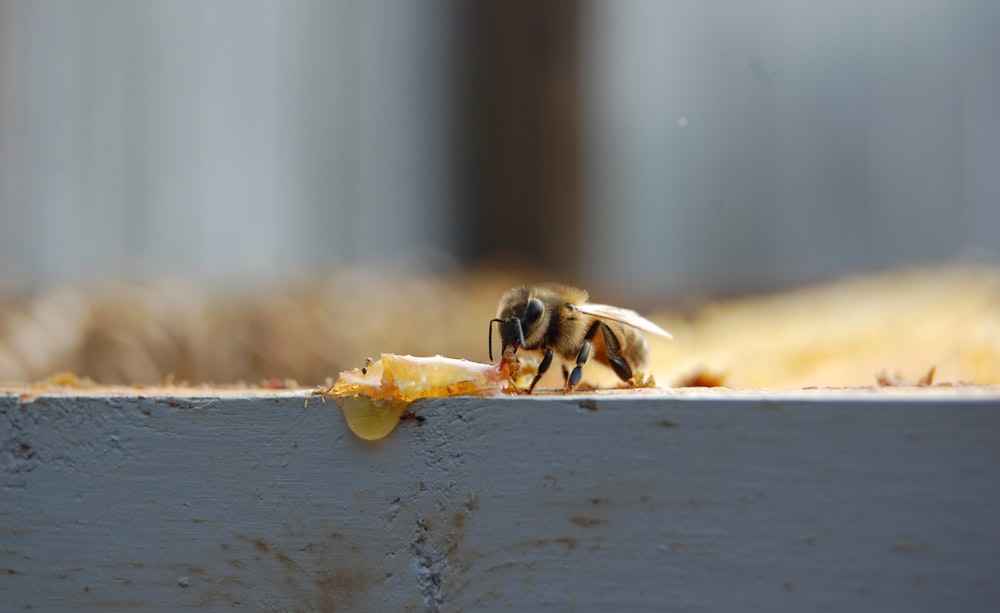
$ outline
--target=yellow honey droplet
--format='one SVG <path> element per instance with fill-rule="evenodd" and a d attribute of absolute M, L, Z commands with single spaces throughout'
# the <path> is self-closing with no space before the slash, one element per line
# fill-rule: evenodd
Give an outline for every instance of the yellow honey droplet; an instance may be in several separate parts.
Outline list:
<path fill-rule="evenodd" d="M 336 403 L 340 406 L 348 426 L 354 434 L 363 439 L 371 441 L 382 439 L 394 430 L 410 403 L 406 401 L 391 401 L 385 400 L 375 401 L 365 396 L 343 396 L 335 398 Z"/>
<path fill-rule="evenodd" d="M 363 439 L 374 441 L 385 437 L 394 430 L 412 402 L 424 398 L 464 395 L 478 396 L 518 392 L 510 377 L 509 364 L 484 364 L 438 356 L 430 357 L 402 356 L 383 353 L 380 360 L 368 363 L 362 368 L 341 372 L 337 381 L 329 388 L 316 390 L 313 394 L 334 398 L 344 414 L 347 424 L 354 434 Z"/>

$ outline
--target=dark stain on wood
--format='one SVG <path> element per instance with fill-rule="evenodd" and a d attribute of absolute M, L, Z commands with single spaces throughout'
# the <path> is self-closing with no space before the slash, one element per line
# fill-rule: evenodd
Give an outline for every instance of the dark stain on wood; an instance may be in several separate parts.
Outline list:
<path fill-rule="evenodd" d="M 601 525 L 607 524 L 609 520 L 598 518 L 579 516 L 570 516 L 570 522 L 578 526 L 585 528 L 589 528 Z"/>

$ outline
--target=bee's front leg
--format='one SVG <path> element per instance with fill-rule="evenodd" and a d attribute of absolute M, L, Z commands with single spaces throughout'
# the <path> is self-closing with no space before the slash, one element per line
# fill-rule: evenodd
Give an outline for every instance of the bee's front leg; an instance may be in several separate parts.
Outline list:
<path fill-rule="evenodd" d="M 551 348 L 545 348 L 545 353 L 543 358 L 538 367 L 536 374 L 529 387 L 528 391 L 529 395 L 551 365 L 554 353 Z"/>

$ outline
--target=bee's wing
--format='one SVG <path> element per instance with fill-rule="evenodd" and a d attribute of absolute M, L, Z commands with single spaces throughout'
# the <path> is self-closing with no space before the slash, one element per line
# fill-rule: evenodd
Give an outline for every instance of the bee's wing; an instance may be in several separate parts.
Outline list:
<path fill-rule="evenodd" d="M 580 312 L 599 318 L 611 320 L 631 326 L 646 332 L 659 335 L 668 338 L 672 338 L 671 334 L 659 326 L 632 310 L 608 305 L 588 303 L 573 305 Z"/>

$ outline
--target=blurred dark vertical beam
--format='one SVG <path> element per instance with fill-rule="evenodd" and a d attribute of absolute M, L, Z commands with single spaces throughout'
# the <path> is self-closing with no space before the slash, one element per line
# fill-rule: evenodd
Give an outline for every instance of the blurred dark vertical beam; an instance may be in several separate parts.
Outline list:
<path fill-rule="evenodd" d="M 577 272 L 581 223 L 580 162 L 579 39 L 582 3 L 576 0 L 515 0 L 499 2 L 477 2 L 462 5 L 464 28 L 462 59 L 466 106 L 461 148 L 465 155 L 464 196 L 457 205 L 461 231 L 458 248 L 466 261 L 540 265 L 555 273 L 572 276 Z"/>

